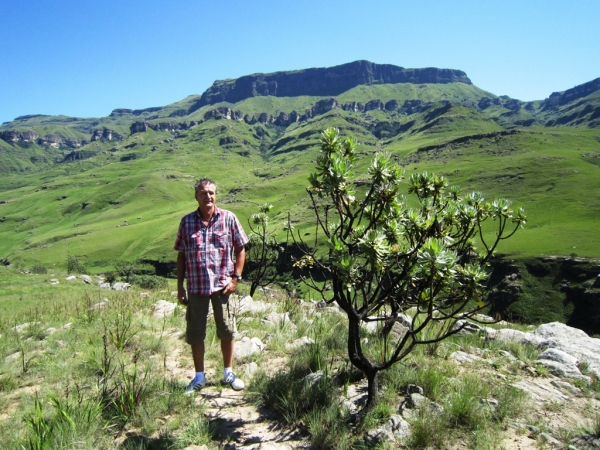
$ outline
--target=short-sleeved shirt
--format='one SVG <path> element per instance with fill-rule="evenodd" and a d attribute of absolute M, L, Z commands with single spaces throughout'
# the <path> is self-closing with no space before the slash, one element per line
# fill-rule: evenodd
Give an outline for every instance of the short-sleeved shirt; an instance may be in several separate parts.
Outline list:
<path fill-rule="evenodd" d="M 214 213 L 208 226 L 204 225 L 200 214 L 198 210 L 183 217 L 180 223 L 174 249 L 185 253 L 187 288 L 189 293 L 207 296 L 226 287 L 230 280 L 234 270 L 234 248 L 243 246 L 248 242 L 248 238 L 234 213 L 215 207 Z"/>

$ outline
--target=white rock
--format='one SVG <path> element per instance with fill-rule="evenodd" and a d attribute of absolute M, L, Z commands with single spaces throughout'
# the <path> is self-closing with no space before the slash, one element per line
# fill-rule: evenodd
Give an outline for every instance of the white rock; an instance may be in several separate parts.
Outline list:
<path fill-rule="evenodd" d="M 80 275 L 80 279 L 85 283 L 88 284 L 92 284 L 92 278 L 90 276 L 86 275 Z"/>
<path fill-rule="evenodd" d="M 260 353 L 264 349 L 264 345 L 260 339 L 255 337 L 253 338 L 244 337 L 239 341 L 235 341 L 234 352 L 234 358 L 239 359 L 249 356 L 255 353 Z"/>
<path fill-rule="evenodd" d="M 313 339 L 306 336 L 303 336 L 303 337 L 286 344 L 286 348 L 289 349 L 293 349 L 297 348 L 314 344 L 315 342 Z"/>
<path fill-rule="evenodd" d="M 67 281 L 72 281 L 76 280 L 76 277 L 73 275 L 69 275 L 71 276 L 68 276 L 64 279 Z"/>
<path fill-rule="evenodd" d="M 173 313 L 176 308 L 177 304 L 169 302 L 162 300 L 160 300 L 152 305 L 153 312 L 153 316 L 158 318 L 162 318 L 173 315 Z"/>
<path fill-rule="evenodd" d="M 450 358 L 459 363 L 473 363 L 482 360 L 478 356 L 472 355 L 468 353 L 461 351 L 456 351 L 456 352 L 451 353 Z"/>

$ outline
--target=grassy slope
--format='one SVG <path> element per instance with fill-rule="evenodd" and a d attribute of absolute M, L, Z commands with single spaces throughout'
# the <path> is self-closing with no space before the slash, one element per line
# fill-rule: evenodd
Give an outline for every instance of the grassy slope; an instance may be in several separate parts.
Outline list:
<path fill-rule="evenodd" d="M 448 98 L 456 103 L 492 95 L 475 87 L 459 84 L 451 85 L 395 85 L 359 87 L 338 97 L 339 102 L 398 99 L 419 99 L 435 102 L 416 114 L 402 115 L 396 112 L 371 111 L 360 113 L 335 110 L 287 128 L 225 120 L 209 120 L 175 138 L 169 133 L 150 131 L 129 136 L 122 142 L 94 142 L 87 147 L 97 153 L 90 159 L 47 166 L 32 174 L 7 174 L 0 182 L 0 256 L 27 263 L 64 264 L 67 254 L 80 255 L 101 267 L 110 259 L 173 259 L 172 242 L 180 217 L 195 208 L 191 188 L 194 178 L 207 175 L 217 180 L 220 190 L 219 205 L 236 211 L 243 223 L 265 201 L 275 204 L 272 220 L 277 227 L 291 213 L 293 222 L 307 237 L 314 230 L 304 189 L 318 153 L 319 133 L 331 125 L 359 140 L 362 158 L 355 172 L 362 175 L 375 149 L 381 147 L 399 156 L 408 174 L 425 170 L 446 174 L 452 183 L 461 185 L 466 190 L 481 190 L 489 197 L 505 196 L 526 209 L 530 220 L 526 229 L 504 244 L 500 251 L 523 255 L 552 254 L 598 256 L 600 171 L 599 131 L 576 128 L 528 128 L 514 135 L 492 137 L 443 146 L 458 137 L 503 131 L 502 127 L 484 112 L 458 103 L 446 105 L 434 101 Z M 233 107 L 247 113 L 288 111 L 310 107 L 318 99 L 309 97 L 290 99 L 265 97 L 249 99 Z M 164 109 L 171 111 L 189 106 L 197 97 L 192 96 Z M 1 141 L 3 155 L 20 150 Z M 425 152 L 417 150 L 434 144 L 441 147 Z M 124 116 L 107 120 L 125 122 Z M 47 117 L 28 120 L 43 122 Z M 204 108 L 193 114 L 203 114 Z"/>

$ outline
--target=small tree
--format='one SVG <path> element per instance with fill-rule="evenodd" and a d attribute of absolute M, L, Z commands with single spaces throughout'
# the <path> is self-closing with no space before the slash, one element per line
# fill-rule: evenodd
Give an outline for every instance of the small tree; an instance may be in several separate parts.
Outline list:
<path fill-rule="evenodd" d="M 329 128 L 321 134 L 321 154 L 317 161 L 317 171 L 308 178 L 311 186 L 307 189 L 317 221 L 317 231 L 328 247 L 326 253 L 313 250 L 298 261 L 297 266 L 308 267 L 329 281 L 324 284 L 315 282 L 315 277 L 305 277 L 304 281 L 320 293 L 327 302 L 336 302 L 348 317 L 348 353 L 351 363 L 366 375 L 368 382 L 368 398 L 363 414 L 373 407 L 377 400 L 377 374 L 404 359 L 417 345 L 437 343 L 460 331 L 469 319 L 486 307 L 484 283 L 488 276 L 484 269 L 499 242 L 512 236 L 526 220 L 523 209 L 513 212 L 509 201 L 502 199 L 488 203 L 480 193 L 461 194 L 458 187 L 449 187 L 445 178 L 426 173 L 410 176 L 407 193 L 415 196 L 413 209 L 407 206 L 407 199 L 400 194 L 403 172 L 388 153 L 377 152 L 368 170 L 368 179 L 359 180 L 367 187 L 361 200 L 357 199 L 356 182 L 352 171 L 356 158 L 356 143 L 351 137 L 342 141 L 337 130 Z M 379 333 L 383 347 L 380 355 L 369 354 L 361 341 L 361 322 L 380 321 Z M 401 313 L 409 325 L 403 333 L 389 334 Z M 491 238 L 484 230 L 484 224 L 495 222 L 496 233 Z M 476 250 L 476 239 L 481 249 Z"/>
<path fill-rule="evenodd" d="M 275 238 L 273 233 L 269 230 L 269 219 L 268 214 L 272 210 L 273 205 L 266 203 L 259 207 L 259 213 L 253 214 L 248 220 L 250 230 L 248 251 L 246 257 L 249 269 L 248 279 L 251 283 L 250 292 L 250 296 L 253 296 L 258 287 L 265 287 L 273 283 L 277 277 L 277 265 L 281 252 L 281 247 Z"/>

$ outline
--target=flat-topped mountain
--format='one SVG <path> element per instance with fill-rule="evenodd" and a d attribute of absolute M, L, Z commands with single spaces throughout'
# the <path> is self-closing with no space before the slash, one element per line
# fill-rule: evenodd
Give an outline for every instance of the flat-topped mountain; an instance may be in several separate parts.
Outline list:
<path fill-rule="evenodd" d="M 258 73 L 241 77 L 236 79 L 218 80 L 208 89 L 204 92 L 199 100 L 192 108 L 196 109 L 206 105 L 222 102 L 234 103 L 255 96 L 294 97 L 303 95 L 310 96 L 335 96 L 361 85 L 408 83 L 419 84 L 445 84 L 459 82 L 471 85 L 471 81 L 463 71 L 450 69 L 429 68 L 411 69 L 388 64 L 377 64 L 362 60 L 326 68 L 315 68 L 293 71 L 284 71 L 267 74 Z"/>

